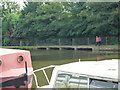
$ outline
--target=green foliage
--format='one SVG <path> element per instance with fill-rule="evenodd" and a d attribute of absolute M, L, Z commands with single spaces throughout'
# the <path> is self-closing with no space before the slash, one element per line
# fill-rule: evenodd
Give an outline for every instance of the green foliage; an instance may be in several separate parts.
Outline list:
<path fill-rule="evenodd" d="M 6 15 L 7 17 L 6 19 L 5 17 L 3 24 L 5 29 L 9 31 L 12 24 L 12 37 L 23 39 L 23 40 L 26 39 L 33 41 L 34 40 L 45 40 L 49 39 L 69 37 L 69 38 L 74 37 L 79 37 L 83 36 L 83 37 L 100 35 L 104 36 L 108 36 L 113 35 L 111 36 L 116 36 L 119 34 L 118 29 L 120 27 L 118 24 L 118 17 L 119 19 L 118 12 L 118 3 L 116 2 L 26 2 L 26 7 L 19 13 L 21 14 L 16 13 L 16 15 L 11 14 L 11 13 Z M 26 44 L 29 45 L 29 43 Z"/>
<path fill-rule="evenodd" d="M 16 28 L 17 23 L 19 20 L 20 13 L 19 10 L 20 9 L 19 5 L 15 2 L 3 1 L 4 2 L 0 2 L 0 3 L 2 6 L 2 40 L 3 38 L 2 42 L 3 40 L 3 45 L 10 45 L 11 38 L 13 33 L 17 27 Z"/>

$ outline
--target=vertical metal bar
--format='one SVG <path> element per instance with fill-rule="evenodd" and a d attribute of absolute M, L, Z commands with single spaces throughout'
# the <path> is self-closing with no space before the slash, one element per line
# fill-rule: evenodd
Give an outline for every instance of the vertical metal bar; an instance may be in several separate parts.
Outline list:
<path fill-rule="evenodd" d="M 120 66 L 120 60 L 118 60 L 118 90 L 120 90 L 120 68 L 119 70 Z"/>
<path fill-rule="evenodd" d="M 3 19 L 2 12 L 2 4 L 1 3 L 4 1 L 2 0 L 1 1 L 0 6 L 0 49 L 2 46 L 2 17 Z M 2 82 L 2 79 L 0 77 L 0 82 Z M 2 83 L 0 83 L 0 87 L 2 87 Z M 0 71 L 0 73 L 2 69 L 1 67 Z M 1 61 L 1 63 L 2 63 L 2 62 Z"/>
<path fill-rule="evenodd" d="M 39 88 L 37 78 L 34 72 L 33 74 L 35 79 L 36 87 Z"/>
<path fill-rule="evenodd" d="M 49 85 L 49 80 L 47 75 L 44 69 L 43 68 L 43 72 L 47 80 L 47 81 Z"/>
<path fill-rule="evenodd" d="M 1 1 L 0 6 L 0 47 L 2 47 L 2 17 L 3 19 L 2 10 L 2 4 L 1 3 L 4 1 L 2 0 Z"/>
<path fill-rule="evenodd" d="M 88 78 L 88 88 L 90 88 L 90 85 L 89 87 L 90 83 L 90 78 Z"/>

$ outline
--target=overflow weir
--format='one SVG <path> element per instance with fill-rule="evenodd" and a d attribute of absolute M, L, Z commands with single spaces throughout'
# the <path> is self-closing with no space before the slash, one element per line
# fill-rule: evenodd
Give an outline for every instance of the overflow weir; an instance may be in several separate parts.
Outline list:
<path fill-rule="evenodd" d="M 46 50 L 77 50 L 90 51 L 115 51 L 120 52 L 120 48 L 116 47 L 109 47 L 111 48 L 107 47 L 103 47 L 97 46 L 99 47 L 93 46 L 61 46 L 63 47 L 57 46 L 51 46 L 47 47 L 37 47 L 37 49 Z"/>
<path fill-rule="evenodd" d="M 115 51 L 120 52 L 120 48 L 117 46 L 28 46 L 30 47 L 26 46 L 21 46 L 23 47 L 17 46 L 7 46 L 9 47 L 4 47 L 2 48 L 7 48 L 20 49 L 27 49 L 25 50 L 34 49 L 47 50 L 77 50 L 90 51 Z"/>
<path fill-rule="evenodd" d="M 91 47 L 76 47 L 70 46 L 68 47 L 39 47 L 36 49 L 47 50 L 88 50 L 92 51 L 94 49 Z"/>

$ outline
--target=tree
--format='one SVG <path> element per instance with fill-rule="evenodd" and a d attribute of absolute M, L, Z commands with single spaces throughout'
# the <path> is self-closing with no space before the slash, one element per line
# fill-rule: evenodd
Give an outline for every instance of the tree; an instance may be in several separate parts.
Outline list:
<path fill-rule="evenodd" d="M 86 33 L 84 34 L 99 35 L 107 36 L 110 35 L 117 35 L 118 33 L 118 3 L 113 3 L 115 2 L 109 3 L 111 2 L 104 3 L 100 2 L 92 3 L 94 2 L 89 2 L 85 4 L 87 9 L 83 12 L 87 12 L 87 17 L 86 19 L 88 24 L 89 24 L 84 32 Z"/>
<path fill-rule="evenodd" d="M 21 14 L 17 24 L 16 25 L 14 24 L 16 28 L 15 27 L 13 34 L 12 32 L 12 36 L 18 38 L 30 41 L 25 45 L 30 45 L 30 42 L 35 41 L 51 39 L 58 38 L 67 38 L 84 37 L 100 35 L 106 36 L 111 35 L 118 35 L 118 29 L 120 26 L 118 26 L 118 3 L 112 2 L 103 2 L 105 3 L 99 2 L 26 2 L 26 6 L 24 8 L 21 12 Z"/>
<path fill-rule="evenodd" d="M 3 39 L 2 42 L 3 40 L 3 45 L 10 45 L 11 34 L 12 34 L 16 27 L 16 24 L 19 19 L 20 14 L 19 9 L 20 9 L 19 5 L 15 2 L 13 2 L 3 1 L 2 3 L 1 1 L 2 7 L 2 19 L 3 17 L 2 22 L 2 35 Z"/>

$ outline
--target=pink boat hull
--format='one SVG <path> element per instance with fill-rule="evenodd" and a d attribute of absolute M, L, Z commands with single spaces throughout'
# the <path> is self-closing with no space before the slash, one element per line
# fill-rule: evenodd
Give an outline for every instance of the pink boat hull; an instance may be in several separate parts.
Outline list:
<path fill-rule="evenodd" d="M 1 84 L 0 88 L 3 88 L 1 89 L 6 88 L 31 88 L 32 86 L 32 71 L 33 71 L 31 59 L 30 54 L 30 52 L 25 50 L 21 50 L 7 49 L 1 49 L 0 47 L 0 82 Z"/>

